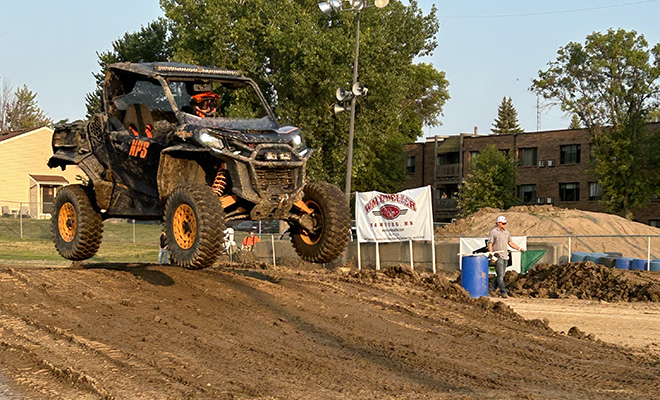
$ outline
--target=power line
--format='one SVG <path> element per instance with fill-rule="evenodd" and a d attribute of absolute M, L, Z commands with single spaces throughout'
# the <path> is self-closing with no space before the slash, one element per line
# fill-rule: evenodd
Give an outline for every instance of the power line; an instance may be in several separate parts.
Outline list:
<path fill-rule="evenodd" d="M 618 4 L 576 9 L 554 11 L 534 12 L 529 13 L 509 14 L 484 15 L 464 16 L 440 16 L 441 19 L 480 19 L 501 18 L 520 17 L 537 16 L 583 12 L 597 10 L 616 8 L 656 2 L 659 0 L 644 0 L 642 1 L 638 1 Z"/>

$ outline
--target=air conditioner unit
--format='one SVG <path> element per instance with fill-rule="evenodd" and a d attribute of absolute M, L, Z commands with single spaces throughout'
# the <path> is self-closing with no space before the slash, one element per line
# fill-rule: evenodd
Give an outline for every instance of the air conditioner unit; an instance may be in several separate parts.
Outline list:
<path fill-rule="evenodd" d="M 547 166 L 549 167 L 553 167 L 554 165 L 554 160 L 547 160 Z"/>
<path fill-rule="evenodd" d="M 546 203 L 548 204 L 552 204 L 553 202 L 553 198 L 549 197 L 547 198 L 546 199 Z"/>
<path fill-rule="evenodd" d="M 546 162 L 545 160 L 542 160 L 538 161 L 538 166 L 540 167 L 544 167 L 546 166 Z"/>

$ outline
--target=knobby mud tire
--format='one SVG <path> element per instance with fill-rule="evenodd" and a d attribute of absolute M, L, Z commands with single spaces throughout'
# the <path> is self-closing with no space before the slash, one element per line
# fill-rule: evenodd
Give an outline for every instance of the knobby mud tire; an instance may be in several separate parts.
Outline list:
<path fill-rule="evenodd" d="M 219 198 L 210 187 L 203 185 L 189 185 L 176 188 L 168 198 L 165 211 L 165 227 L 171 259 L 175 264 L 188 269 L 200 269 L 212 266 L 219 256 L 221 252 L 225 226 L 225 213 Z"/>
<path fill-rule="evenodd" d="M 303 202 L 314 211 L 312 216 L 318 229 L 317 233 L 311 234 L 298 227 L 292 234 L 291 241 L 298 255 L 305 261 L 317 263 L 327 263 L 339 257 L 344 251 L 348 243 L 350 226 L 350 211 L 345 201 L 343 193 L 335 186 L 325 182 L 308 183 L 304 188 Z"/>
<path fill-rule="evenodd" d="M 52 231 L 54 244 L 59 254 L 66 259 L 74 261 L 86 260 L 94 256 L 97 252 L 102 241 L 103 225 L 101 215 L 93 205 L 88 191 L 81 185 L 70 185 L 59 190 L 54 203 L 54 214 L 52 218 Z"/>

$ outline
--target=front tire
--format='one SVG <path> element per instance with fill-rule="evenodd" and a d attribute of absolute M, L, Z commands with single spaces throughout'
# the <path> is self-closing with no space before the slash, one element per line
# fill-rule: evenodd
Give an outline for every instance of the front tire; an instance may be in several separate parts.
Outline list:
<path fill-rule="evenodd" d="M 59 190 L 54 205 L 54 213 L 52 220 L 53 241 L 58 252 L 62 257 L 74 261 L 86 260 L 94 256 L 99 249 L 102 238 L 103 227 L 101 215 L 93 206 L 88 193 L 82 185 L 70 185 Z"/>
<path fill-rule="evenodd" d="M 327 263 L 339 257 L 345 249 L 348 243 L 350 224 L 349 218 L 350 212 L 344 198 L 344 194 L 335 186 L 325 182 L 308 183 L 303 189 L 304 193 L 303 202 L 313 211 L 311 215 L 314 222 L 314 229 L 310 232 L 298 227 L 293 230 L 291 239 L 293 246 L 298 254 L 303 260 L 316 263 Z"/>
<path fill-rule="evenodd" d="M 165 213 L 166 232 L 171 259 L 175 264 L 190 269 L 200 269 L 212 266 L 219 256 L 221 252 L 225 226 L 225 214 L 219 198 L 210 187 L 203 185 L 189 185 L 176 188 L 168 198 Z"/>

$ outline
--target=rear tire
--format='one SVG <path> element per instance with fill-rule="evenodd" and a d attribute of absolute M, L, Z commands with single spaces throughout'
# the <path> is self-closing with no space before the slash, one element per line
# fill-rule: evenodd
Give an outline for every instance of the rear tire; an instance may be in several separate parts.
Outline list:
<path fill-rule="evenodd" d="M 99 249 L 102 239 L 103 226 L 101 215 L 93 206 L 88 193 L 82 185 L 70 185 L 63 188 L 58 192 L 54 205 L 54 213 L 52 220 L 53 241 L 58 252 L 64 258 L 75 261 L 85 260 L 94 256 Z"/>
<path fill-rule="evenodd" d="M 210 187 L 203 185 L 188 185 L 178 187 L 171 193 L 168 199 L 165 212 L 165 227 L 171 259 L 175 264 L 190 269 L 200 269 L 212 266 L 219 256 L 222 249 L 225 225 L 225 214 L 219 198 Z"/>
<path fill-rule="evenodd" d="M 303 202 L 314 211 L 311 215 L 315 227 L 313 232 L 308 232 L 299 227 L 293 228 L 291 238 L 293 246 L 298 254 L 303 260 L 316 263 L 327 263 L 339 257 L 344 251 L 348 243 L 350 224 L 349 218 L 350 212 L 344 198 L 344 194 L 335 186 L 325 182 L 308 183 L 304 188 Z"/>

